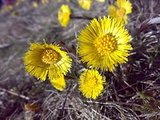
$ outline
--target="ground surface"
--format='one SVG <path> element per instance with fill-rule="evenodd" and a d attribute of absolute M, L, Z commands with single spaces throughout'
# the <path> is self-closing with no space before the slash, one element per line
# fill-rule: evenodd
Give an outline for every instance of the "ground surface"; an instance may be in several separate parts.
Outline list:
<path fill-rule="evenodd" d="M 12 10 L 0 13 L 0 120 L 10 119 L 11 120 L 24 120 L 22 119 L 31 120 L 35 119 L 48 120 L 56 120 L 60 119 L 73 120 L 79 119 L 88 120 L 90 119 L 99 120 L 121 120 L 156 120 L 160 119 L 160 41 L 160 0 L 130 0 L 133 4 L 133 12 L 130 16 L 130 20 L 127 27 L 133 38 L 132 44 L 134 49 L 128 63 L 119 67 L 115 73 L 104 73 L 108 79 L 108 86 L 101 97 L 95 101 L 85 100 L 81 95 L 77 89 L 77 77 L 78 73 L 76 71 L 80 70 L 83 67 L 77 63 L 75 47 L 76 49 L 76 36 L 79 32 L 89 20 L 88 17 L 93 18 L 99 16 L 107 15 L 107 6 L 115 1 L 107 0 L 105 4 L 94 1 L 90 11 L 86 11 L 80 8 L 75 0 L 70 0 L 70 2 L 54 0 L 50 0 L 50 3 L 45 5 L 39 4 L 38 8 L 33 8 L 31 4 L 32 0 L 28 0 L 19 4 Z M 66 50 L 70 52 L 70 54 L 74 60 L 72 71 L 72 74 L 67 75 L 68 88 L 63 92 L 58 92 L 47 82 L 42 83 L 26 73 L 24 69 L 23 60 L 23 54 L 28 48 L 30 42 L 42 42 L 44 37 L 49 44 L 54 42 L 60 44 Z M 57 13 L 59 6 L 63 3 L 70 5 L 74 16 L 67 28 L 60 27 L 57 20 Z M 34 103 L 37 105 L 30 107 L 24 107 L 28 103 Z M 79 15 L 79 18 L 74 17 Z"/>

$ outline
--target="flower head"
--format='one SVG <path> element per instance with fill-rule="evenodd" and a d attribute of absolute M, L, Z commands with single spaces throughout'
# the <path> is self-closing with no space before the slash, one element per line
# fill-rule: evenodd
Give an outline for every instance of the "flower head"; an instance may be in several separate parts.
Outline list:
<path fill-rule="evenodd" d="M 79 80 L 79 89 L 86 98 L 90 98 L 95 99 L 100 95 L 104 88 L 103 85 L 105 84 L 105 80 L 103 76 L 101 76 L 97 70 L 86 70 L 82 73 L 81 74 Z"/>
<path fill-rule="evenodd" d="M 71 66 L 71 60 L 65 51 L 62 51 L 59 46 L 51 44 L 46 44 L 32 43 L 28 51 L 25 53 L 24 58 L 24 62 L 26 71 L 30 73 L 30 74 L 43 81 L 46 80 L 47 76 L 51 81 L 61 77 L 62 75 L 66 75 L 66 73 L 70 70 Z"/>
<path fill-rule="evenodd" d="M 117 0 L 115 4 L 115 7 L 114 5 L 110 5 L 108 9 L 109 16 L 113 17 L 125 22 L 126 24 L 128 20 L 128 19 L 127 15 L 131 13 L 132 11 L 132 4 L 128 1 L 130 0 Z"/>
<path fill-rule="evenodd" d="M 96 0 L 99 2 L 105 2 L 105 0 Z"/>
<path fill-rule="evenodd" d="M 97 69 L 113 71 L 118 64 L 120 64 L 124 63 L 128 60 L 127 58 L 129 55 L 129 51 L 133 49 L 129 43 L 131 39 L 131 37 L 128 33 L 128 31 L 124 28 L 123 24 L 116 19 L 115 19 L 108 17 L 102 17 L 104 18 L 94 19 L 91 22 L 85 29 L 81 31 L 78 37 L 78 52 L 81 58 L 82 62 L 87 62 L 87 66 L 91 66 Z"/>
<path fill-rule="evenodd" d="M 33 7 L 36 8 L 38 7 L 38 3 L 35 1 L 33 1 L 32 4 Z"/>
<path fill-rule="evenodd" d="M 58 20 L 60 24 L 62 27 L 66 27 L 68 24 L 70 20 L 71 11 L 68 5 L 63 5 L 59 8 L 58 13 Z"/>
<path fill-rule="evenodd" d="M 91 8 L 92 0 L 78 0 L 78 3 L 83 9 L 88 10 Z"/>
<path fill-rule="evenodd" d="M 42 2 L 41 0 L 42 4 L 46 4 L 50 2 L 47 0 L 42 0 Z"/>
<path fill-rule="evenodd" d="M 117 0 L 116 2 L 116 6 L 119 8 L 123 8 L 126 12 L 126 14 L 130 14 L 132 11 L 132 5 L 129 0 Z"/>

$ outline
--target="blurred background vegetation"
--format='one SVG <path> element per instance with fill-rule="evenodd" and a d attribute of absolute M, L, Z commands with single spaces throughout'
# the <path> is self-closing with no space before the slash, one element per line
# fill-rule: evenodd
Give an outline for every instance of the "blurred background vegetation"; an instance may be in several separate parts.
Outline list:
<path fill-rule="evenodd" d="M 107 79 L 108 84 L 101 97 L 94 101 L 85 99 L 82 97 L 77 88 L 78 71 L 84 66 L 79 63 L 76 52 L 77 42 L 76 37 L 79 32 L 92 18 L 107 15 L 107 10 L 109 5 L 114 3 L 114 0 L 107 0 L 103 3 L 93 0 L 93 2 L 90 10 L 83 10 L 78 4 L 76 0 L 48 0 L 48 2 L 44 3 L 40 0 L 20 0 L 3 5 L 1 0 L 0 23 L 0 120 L 50 120 L 92 120 L 159 120 L 160 118 L 160 0 L 130 0 L 133 6 L 132 12 L 129 16 L 129 21 L 127 27 L 133 38 L 132 43 L 134 50 L 129 58 L 129 62 L 118 67 L 114 73 L 106 72 L 104 73 Z M 45 37 L 47 43 L 56 43 L 63 47 L 64 50 L 68 51 L 73 60 L 72 72 L 66 77 L 68 87 L 62 93 L 56 90 L 47 82 L 40 82 L 25 72 L 22 58 L 24 53 L 28 48 L 30 42 L 38 42 L 42 43 Z M 59 24 L 57 18 L 57 14 L 59 7 L 63 4 L 68 4 L 72 11 L 71 20 L 69 24 L 66 28 L 62 28 Z M 36 1 L 37 3 L 37 7 L 32 3 Z"/>

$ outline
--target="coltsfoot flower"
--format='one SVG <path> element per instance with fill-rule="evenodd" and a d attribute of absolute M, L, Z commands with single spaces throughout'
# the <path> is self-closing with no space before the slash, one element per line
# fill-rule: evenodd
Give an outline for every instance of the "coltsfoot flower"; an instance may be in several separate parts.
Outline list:
<path fill-rule="evenodd" d="M 99 74 L 100 73 L 96 70 L 86 70 L 82 73 L 81 74 L 79 80 L 79 89 L 86 98 L 90 98 L 95 99 L 101 94 L 104 88 L 103 86 L 105 83 L 105 78 Z"/>
<path fill-rule="evenodd" d="M 78 0 L 78 4 L 84 9 L 86 10 L 90 10 L 92 2 L 92 0 Z"/>
<path fill-rule="evenodd" d="M 126 14 L 130 14 L 132 11 L 132 5 L 130 1 L 128 0 L 117 0 L 116 3 L 115 3 L 118 8 L 122 8 L 125 9 L 126 13 Z"/>
<path fill-rule="evenodd" d="M 58 20 L 61 26 L 64 27 L 65 27 L 69 24 L 70 20 L 71 11 L 68 5 L 63 5 L 59 8 L 58 13 Z"/>
<path fill-rule="evenodd" d="M 46 4 L 50 2 L 47 0 L 41 0 L 42 4 Z"/>
<path fill-rule="evenodd" d="M 65 81 L 62 81 L 62 75 L 66 75 L 69 70 L 70 70 L 71 66 L 71 61 L 72 61 L 70 57 L 68 56 L 67 52 L 61 50 L 59 46 L 58 45 L 50 44 L 46 44 L 32 43 L 30 46 L 29 50 L 25 53 L 24 58 L 24 63 L 26 71 L 37 78 L 43 81 L 46 80 L 47 76 L 53 83 L 57 83 L 54 81 L 56 80 L 64 82 Z M 60 85 L 64 85 L 64 83 L 60 83 Z M 56 88 L 58 88 L 57 86 Z"/>
<path fill-rule="evenodd" d="M 99 2 L 105 2 L 105 0 L 96 0 Z"/>
<path fill-rule="evenodd" d="M 122 21 L 126 23 L 127 23 L 128 19 L 127 15 L 131 13 L 132 11 L 132 5 L 129 0 L 117 0 L 115 4 L 115 7 L 114 5 L 110 5 L 108 9 L 108 12 L 109 16 L 113 17 Z"/>
<path fill-rule="evenodd" d="M 90 24 L 86 26 L 86 28 L 82 30 L 78 36 L 78 52 L 81 58 L 82 63 L 83 62 L 86 62 L 88 66 L 92 66 L 93 68 L 98 69 L 109 71 L 111 71 L 112 72 L 118 64 L 127 63 L 125 62 L 129 60 L 127 58 L 129 55 L 129 53 L 132 48 L 130 44 L 131 37 L 128 33 L 128 32 L 124 27 L 124 26 L 121 22 L 116 19 L 115 19 L 108 17 L 102 17 L 104 18 L 93 19 L 90 23 Z"/>

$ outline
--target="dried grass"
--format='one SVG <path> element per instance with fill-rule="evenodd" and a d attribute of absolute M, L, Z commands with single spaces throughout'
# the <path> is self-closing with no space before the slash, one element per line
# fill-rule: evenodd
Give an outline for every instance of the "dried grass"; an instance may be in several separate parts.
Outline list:
<path fill-rule="evenodd" d="M 104 73 L 107 79 L 108 85 L 102 95 L 95 101 L 83 99 L 77 88 L 78 71 L 82 69 L 83 65 L 79 61 L 75 50 L 76 48 L 76 37 L 78 33 L 91 18 L 107 14 L 107 8 L 109 4 L 113 3 L 113 1 L 109 0 L 104 4 L 98 3 L 95 1 L 90 11 L 86 11 L 81 9 L 74 0 L 70 0 L 70 4 L 64 1 L 58 2 L 54 0 L 50 0 L 50 3 L 45 5 L 41 5 L 36 9 L 32 8 L 31 4 L 31 0 L 27 0 L 19 5 L 14 7 L 14 10 L 8 12 L 4 12 L 0 14 L 0 73 L 0 119 L 17 120 L 23 120 L 21 119 L 30 120 L 36 119 L 45 120 L 85 120 L 156 120 L 160 119 L 160 46 L 160 18 L 158 17 L 160 13 L 160 4 L 159 0 L 143 0 L 139 1 L 135 0 L 130 0 L 133 4 L 133 12 L 130 16 L 130 20 L 128 25 L 128 29 L 133 38 L 132 43 L 134 49 L 128 63 L 120 66 L 113 74 L 108 72 Z M 68 85 L 67 89 L 63 92 L 59 92 L 52 88 L 48 82 L 41 83 L 34 78 L 25 73 L 22 58 L 24 53 L 27 49 L 30 42 L 41 42 L 44 37 L 48 43 L 59 43 L 67 51 L 73 59 L 73 65 L 72 72 L 66 77 Z M 57 12 L 58 8 L 62 3 L 66 3 L 70 5 L 73 12 L 71 23 L 67 28 L 61 28 L 57 21 Z M 34 103 L 40 106 L 39 110 L 34 112 L 26 110 L 24 106 L 27 103 Z"/>

